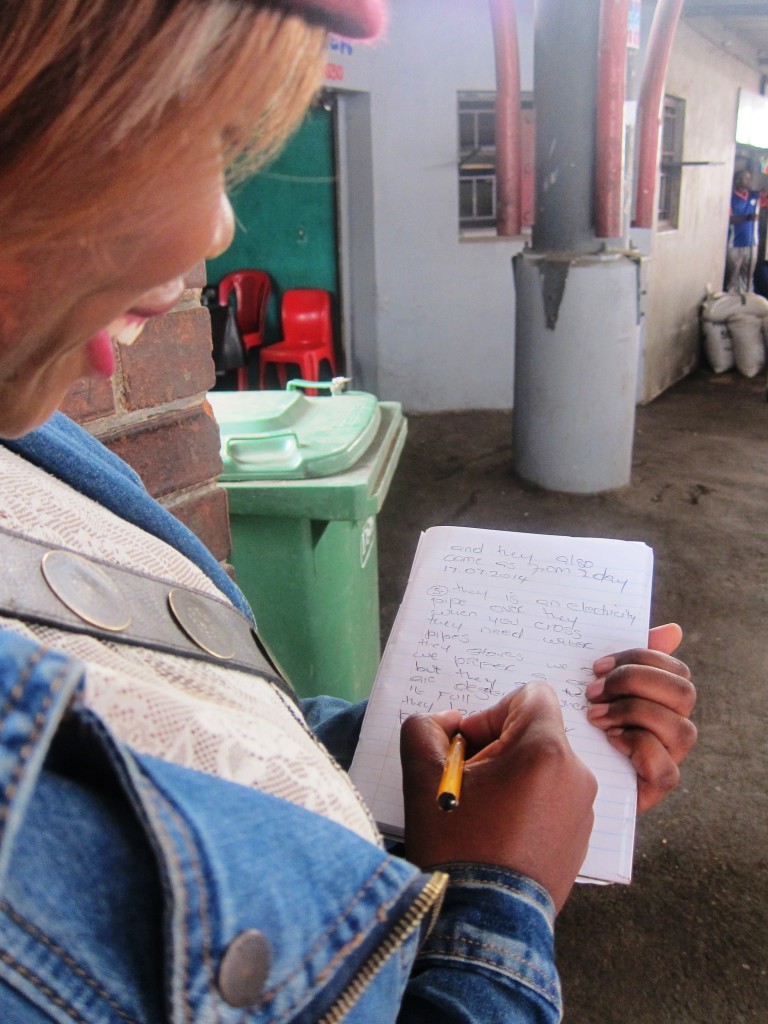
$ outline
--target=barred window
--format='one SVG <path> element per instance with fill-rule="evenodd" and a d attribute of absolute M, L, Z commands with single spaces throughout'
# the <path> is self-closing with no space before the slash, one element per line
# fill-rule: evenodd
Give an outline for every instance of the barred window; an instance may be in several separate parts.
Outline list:
<path fill-rule="evenodd" d="M 473 231 L 495 228 L 497 220 L 496 138 L 496 93 L 478 92 L 458 92 L 458 165 L 459 231 Z M 534 116 L 532 94 L 526 93 L 521 96 L 521 113 L 522 221 L 524 228 L 533 225 Z"/>
<path fill-rule="evenodd" d="M 459 225 L 461 230 L 496 226 L 496 158 L 495 93 L 460 93 L 458 103 L 459 159 Z"/>
<path fill-rule="evenodd" d="M 683 142 L 685 111 L 685 100 L 667 95 L 664 100 L 664 108 L 661 147 L 660 176 L 658 199 L 658 215 L 659 227 L 678 228 L 683 159 Z"/>

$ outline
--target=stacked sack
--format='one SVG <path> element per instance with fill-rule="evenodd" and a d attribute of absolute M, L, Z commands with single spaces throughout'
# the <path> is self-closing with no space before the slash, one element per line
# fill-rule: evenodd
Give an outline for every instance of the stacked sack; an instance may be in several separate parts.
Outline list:
<path fill-rule="evenodd" d="M 768 342 L 768 299 L 754 293 L 709 293 L 701 306 L 701 317 L 705 353 L 714 373 L 722 373 L 735 367 L 745 377 L 754 377 L 764 368 L 766 359 L 765 353 Z"/>

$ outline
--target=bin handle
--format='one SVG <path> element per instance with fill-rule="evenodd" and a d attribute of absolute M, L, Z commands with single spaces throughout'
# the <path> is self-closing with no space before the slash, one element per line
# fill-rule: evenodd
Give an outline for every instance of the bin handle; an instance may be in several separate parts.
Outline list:
<path fill-rule="evenodd" d="M 257 433 L 240 436 L 230 436 L 226 441 L 226 453 L 236 463 L 246 465 L 255 462 L 262 462 L 271 456 L 276 460 L 285 461 L 286 457 L 298 455 L 299 445 L 297 435 L 292 431 L 282 431 L 280 432 Z"/>
<path fill-rule="evenodd" d="M 343 393 L 347 384 L 351 382 L 351 378 L 339 376 L 329 381 L 309 381 L 296 378 L 288 381 L 286 387 L 287 391 L 299 390 L 305 388 L 330 390 L 332 397 Z"/>

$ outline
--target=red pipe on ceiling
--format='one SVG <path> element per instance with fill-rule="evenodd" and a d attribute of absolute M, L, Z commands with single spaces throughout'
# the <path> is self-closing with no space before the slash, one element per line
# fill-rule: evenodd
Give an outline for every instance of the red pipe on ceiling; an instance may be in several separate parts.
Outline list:
<path fill-rule="evenodd" d="M 522 178 L 519 50 L 516 15 L 514 0 L 489 0 L 493 33 L 497 88 L 496 113 L 497 235 L 509 237 L 519 235 L 521 231 L 521 186 Z"/>
<path fill-rule="evenodd" d="M 598 238 L 619 238 L 623 231 L 622 217 L 623 213 L 622 192 L 623 180 L 624 128 L 624 108 L 626 92 L 628 18 L 629 14 L 629 0 L 601 0 L 599 29 L 595 171 L 595 233 Z"/>
<path fill-rule="evenodd" d="M 638 161 L 634 226 L 641 228 L 651 228 L 653 224 L 655 188 L 658 166 L 658 152 L 661 110 L 664 85 L 671 49 L 684 0 L 659 0 L 655 10 L 646 52 L 638 105 Z"/>

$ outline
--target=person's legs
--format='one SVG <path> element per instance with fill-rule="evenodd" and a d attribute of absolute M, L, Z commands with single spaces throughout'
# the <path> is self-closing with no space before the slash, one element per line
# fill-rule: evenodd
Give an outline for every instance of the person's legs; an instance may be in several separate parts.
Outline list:
<path fill-rule="evenodd" d="M 738 271 L 739 261 L 737 257 L 739 251 L 729 246 L 726 255 L 725 291 L 738 291 Z"/>
<path fill-rule="evenodd" d="M 745 261 L 746 279 L 745 291 L 754 291 L 754 278 L 757 262 L 757 246 L 752 246 L 748 252 L 748 257 Z"/>
<path fill-rule="evenodd" d="M 750 271 L 752 251 L 747 247 L 732 247 L 727 250 L 726 265 L 726 280 L 725 287 L 727 291 L 742 292 L 750 290 L 751 286 L 751 276 Z"/>

